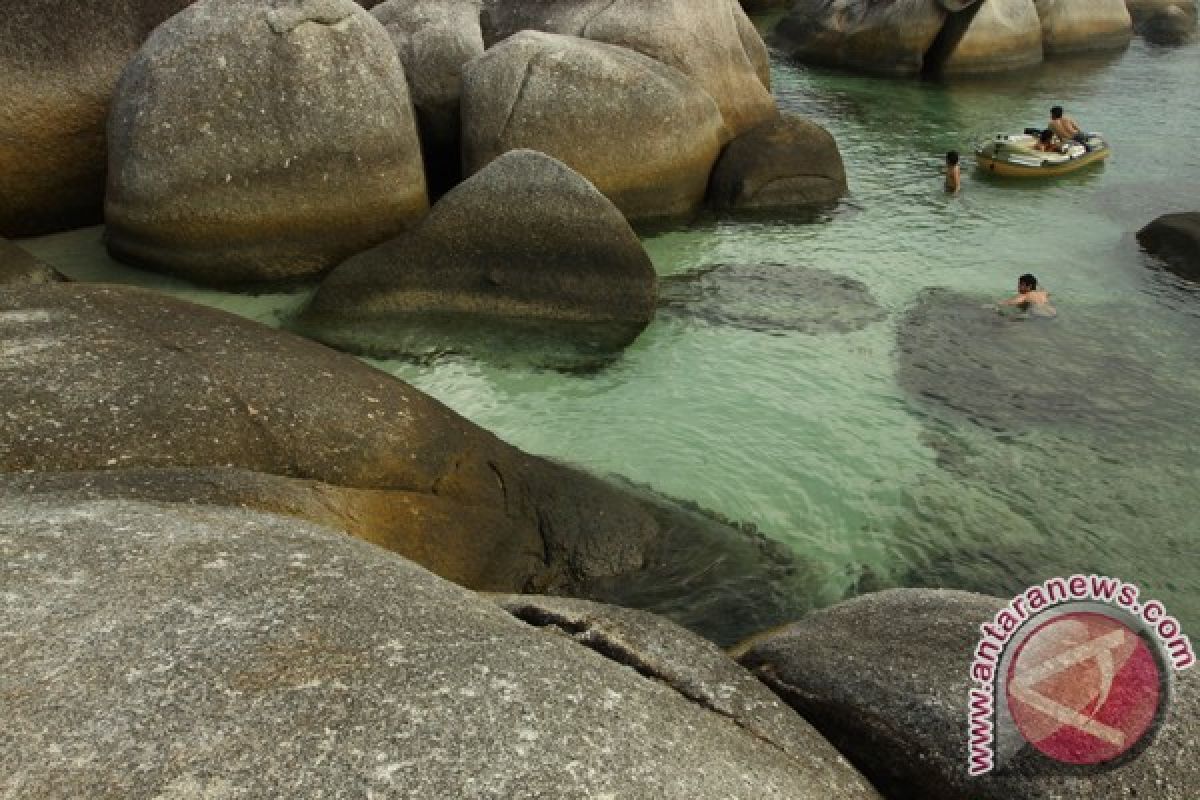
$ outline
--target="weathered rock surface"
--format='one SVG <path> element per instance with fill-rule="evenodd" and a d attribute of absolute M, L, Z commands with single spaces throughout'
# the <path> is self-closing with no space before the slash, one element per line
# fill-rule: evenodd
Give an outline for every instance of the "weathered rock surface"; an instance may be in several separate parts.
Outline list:
<path fill-rule="evenodd" d="M 764 263 L 760 264 L 722 264 L 664 277 L 660 282 L 661 312 L 697 320 L 711 325 L 728 326 L 771 334 L 794 333 L 822 335 L 854 332 L 886 318 L 886 313 L 863 282 L 828 271 L 788 264 Z"/>
<path fill-rule="evenodd" d="M 633 670 L 647 678 L 664 683 L 697 704 L 724 717 L 793 758 L 802 759 L 808 766 L 809 790 L 816 798 L 822 789 L 835 796 L 878 797 L 873 789 L 846 772 L 849 768 L 843 757 L 767 688 L 716 646 L 653 614 L 576 599 L 535 596 L 502 595 L 491 598 L 512 615 L 530 625 L 567 635 L 575 642 Z"/>
<path fill-rule="evenodd" d="M 824 128 L 799 116 L 790 114 L 759 126 L 737 138 L 726 147 L 717 163 L 710 180 L 709 201 L 716 209 L 770 209 L 827 204 L 834 202 L 846 193 L 848 187 L 844 165 L 835 140 Z"/>
<path fill-rule="evenodd" d="M 1124 0 L 1034 0 L 1042 21 L 1044 50 L 1047 56 L 1125 48 L 1132 37 L 1132 20 Z"/>
<path fill-rule="evenodd" d="M 65 278 L 56 270 L 17 245 L 4 239 L 0 239 L 0 286 L 16 284 L 64 282 Z"/>
<path fill-rule="evenodd" d="M 1195 35 L 1197 24 L 1197 8 L 1193 0 L 1179 0 L 1179 2 L 1147 4 L 1136 9 L 1131 3 L 1130 8 L 1135 24 L 1135 30 L 1152 43 L 1166 45 L 1176 45 L 1186 43 Z"/>
<path fill-rule="evenodd" d="M 640 581 L 666 592 L 646 602 L 672 606 L 673 617 L 722 641 L 794 616 L 804 609 L 812 577 L 791 554 L 765 540 L 672 505 L 640 496 L 584 473 L 522 453 L 402 382 L 344 354 L 243 319 L 139 290 L 79 284 L 13 287 L 0 294 L 0 391 L 9 412 L 0 416 L 0 470 L 28 491 L 91 486 L 94 496 L 122 496 L 264 508 L 313 519 L 396 549 L 472 586 L 507 591 L 572 593 L 609 601 Z M 691 582 L 676 581 L 679 568 L 698 573 Z M 721 611 L 697 615 L 696 607 Z"/>
<path fill-rule="evenodd" d="M 580 37 L 632 49 L 677 69 L 695 81 L 715 100 L 721 111 L 730 136 L 736 136 L 778 114 L 769 90 L 766 47 L 736 0 L 661 0 L 651 3 L 629 0 L 558 0 L 552 4 L 536 0 L 486 0 L 487 40 L 495 42 L 527 29 Z"/>
<path fill-rule="evenodd" d="M 873 797 L 861 778 L 817 740 L 814 752 L 787 751 L 661 681 L 647 678 L 568 638 L 525 625 L 495 605 L 377 548 L 295 520 L 235 510 L 54 497 L 31 499 L 8 496 L 0 504 L 0 559 L 5 587 L 0 597 L 0 696 L 5 697 L 5 725 L 0 737 L 0 792 L 11 796 L 112 798 L 341 796 L 566 798 L 629 797 L 830 800 Z"/>
<path fill-rule="evenodd" d="M 0 74 L 5 75 L 4 103 L 0 105 L 0 236 L 27 236 L 91 224 L 101 220 L 106 166 L 105 126 L 111 95 L 123 67 L 155 26 L 189 4 L 190 0 L 111 0 L 105 3 L 80 3 L 75 0 L 30 0 L 6 4 L 0 18 Z"/>
<path fill-rule="evenodd" d="M 484 44 L 480 24 L 481 0 L 389 0 L 373 9 L 372 13 L 384 26 L 396 47 L 403 65 L 419 122 L 427 175 L 431 190 L 440 194 L 456 183 L 461 171 L 460 104 L 463 66 L 484 52 Z"/>
<path fill-rule="evenodd" d="M 399 233 L 427 211 L 425 184 L 413 111 L 399 57 L 384 29 L 368 12 L 348 0 L 201 0 L 157 29 L 126 69 L 118 86 L 109 125 L 109 169 L 106 205 L 109 250 L 120 260 L 168 271 L 205 284 L 234 284 L 299 279 L 319 274 L 347 257 Z"/>
<path fill-rule="evenodd" d="M 788 54 L 802 61 L 888 74 L 911 75 L 920 73 L 925 63 L 925 55 L 933 45 L 949 16 L 948 8 L 933 0 L 798 0 L 774 31 L 775 42 Z"/>
<path fill-rule="evenodd" d="M 1160 257 L 1171 271 L 1188 280 L 1200 281 L 1200 212 L 1184 212 L 1160 216 L 1138 232 L 1137 237 L 1139 242 L 1146 251 Z"/>
<path fill-rule="evenodd" d="M 631 220 L 686 214 L 701 206 L 711 168 L 719 153 L 723 126 L 721 113 L 709 95 L 679 71 L 629 49 L 572 37 L 526 30 L 504 40 L 466 67 L 462 102 L 464 162 L 467 173 L 477 172 L 500 154 L 524 147 L 551 155 L 586 177 Z"/>
<path fill-rule="evenodd" d="M 449 314 L 491 318 L 581 323 L 589 332 L 599 325 L 613 328 L 612 339 L 622 344 L 630 342 L 652 319 L 656 300 L 656 275 L 649 257 L 621 212 L 586 179 L 549 155 L 529 150 L 512 150 L 500 156 L 440 200 L 417 230 L 349 259 L 328 276 L 311 303 L 304 328 L 319 335 L 322 327 L 343 325 L 351 337 L 367 318 L 387 317 L 401 325 L 406 317 L 425 314 Z"/>
<path fill-rule="evenodd" d="M 944 800 L 1086 800 L 1093 798 L 1146 797 L 1176 800 L 1195 797 L 1200 789 L 1200 762 L 1194 756 L 1200 728 L 1200 681 L 1195 670 L 1180 674 L 1169 719 L 1151 748 L 1134 761 L 1106 772 L 1085 774 L 1032 755 L 1029 747 L 981 779 L 967 777 L 967 708 L 971 660 L 980 637 L 979 625 L 992 619 L 1005 600 L 963 592 L 931 590 L 895 590 L 864 596 L 817 613 L 752 642 L 740 660 L 785 699 L 857 765 L 887 797 Z"/>
<path fill-rule="evenodd" d="M 1006 71 L 1028 67 L 1043 61 L 1042 32 L 1041 21 L 1033 0 L 987 0 L 957 15 L 951 17 L 929 56 L 936 60 L 936 69 L 944 75 L 974 75 Z M 940 46 L 946 49 L 945 53 L 937 52 Z"/>

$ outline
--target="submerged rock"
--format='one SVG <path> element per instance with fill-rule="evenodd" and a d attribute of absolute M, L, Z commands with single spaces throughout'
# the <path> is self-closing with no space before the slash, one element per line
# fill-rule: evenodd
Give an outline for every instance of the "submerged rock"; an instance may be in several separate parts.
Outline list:
<path fill-rule="evenodd" d="M 465 64 L 482 54 L 485 50 L 480 23 L 481 0 L 388 0 L 371 11 L 384 26 L 396 47 L 405 71 L 420 128 L 426 172 L 431 191 L 439 195 L 457 183 L 461 176 L 460 102 L 462 91 L 462 72 Z"/>
<path fill-rule="evenodd" d="M 664 277 L 660 283 L 661 312 L 697 319 L 713 325 L 726 325 L 767 333 L 796 332 L 813 335 L 854 332 L 885 318 L 886 314 L 864 284 L 857 280 L 819 269 L 777 264 L 737 264 L 704 267 L 691 272 Z"/>
<path fill-rule="evenodd" d="M 736 136 L 776 116 L 778 112 L 770 92 L 769 63 L 765 44 L 736 0 L 660 0 L 650 3 L 635 0 L 558 0 L 550 4 L 539 0 L 485 0 L 487 37 L 493 43 L 527 29 L 580 37 L 635 50 L 681 71 L 712 97 L 720 108 L 729 136 Z"/>
<path fill-rule="evenodd" d="M 770 707 L 755 709 L 761 727 L 744 714 L 740 725 L 680 687 L 643 675 L 581 643 L 525 624 L 497 606 L 382 550 L 295 520 L 238 510 L 142 503 L 82 501 L 69 495 L 34 499 L 8 495 L 0 503 L 0 550 L 7 566 L 0 601 L 0 692 L 5 698 L 6 747 L 0 749 L 0 787 L 22 797 L 69 796 L 98 798 L 350 796 L 576 798 L 647 796 L 684 799 L 865 800 L 878 795 L 803 724 Z M 696 668 L 696 680 L 707 686 L 732 676 Z M 758 735 L 774 719 L 774 740 Z M 744 678 L 734 695 L 753 691 Z"/>
<path fill-rule="evenodd" d="M 227 285 L 303 279 L 322 273 L 347 257 L 395 235 L 421 217 L 428 207 L 416 124 L 400 60 L 383 27 L 351 0 L 201 0 L 159 28 L 128 66 L 118 86 L 109 127 L 110 168 L 106 204 L 109 250 L 119 260 L 174 273 L 200 283 Z"/>
<path fill-rule="evenodd" d="M 790 114 L 759 126 L 737 138 L 726 147 L 714 169 L 709 188 L 710 203 L 717 209 L 771 209 L 828 204 L 836 201 L 847 192 L 847 183 L 844 165 L 835 140 L 824 128 L 799 116 Z"/>
<path fill-rule="evenodd" d="M 572 323 L 580 325 L 575 338 L 586 339 L 601 337 L 616 349 L 633 340 L 653 317 L 656 295 L 656 277 L 652 263 L 631 227 L 617 208 L 588 181 L 554 158 L 527 149 L 506 152 L 440 200 L 417 230 L 350 259 L 325 279 L 299 325 L 302 330 L 335 345 L 353 349 L 365 323 L 381 333 L 391 327 L 400 333 L 392 347 L 403 348 L 411 337 L 402 331 L 408 325 L 419 328 L 423 316 L 437 315 L 523 322 L 542 320 L 555 323 L 555 337 L 570 336 Z M 385 351 L 389 343 L 374 337 L 367 344 L 373 352 Z M 464 341 L 451 333 L 441 344 L 448 347 Z"/>
<path fill-rule="evenodd" d="M 1188 280 L 1200 282 L 1200 211 L 1161 215 L 1138 232 L 1137 237 L 1139 242 L 1146 251 L 1160 257 L 1164 263 L 1172 272 Z"/>
<path fill-rule="evenodd" d="M 1132 37 L 1132 20 L 1124 0 L 1034 0 L 1042 22 L 1044 51 L 1048 56 L 1125 48 Z"/>
<path fill-rule="evenodd" d="M 17 245 L 4 239 L 0 239 L 0 286 L 16 284 L 47 283 L 61 282 L 67 280 L 59 272 Z"/>
<path fill-rule="evenodd" d="M 761 539 L 663 502 L 646 499 L 581 471 L 528 455 L 502 442 L 420 392 L 350 356 L 237 317 L 140 290 L 79 284 L 12 287 L 0 294 L 0 338 L 5 344 L 0 386 L 9 413 L 0 416 L 0 474 L 23 491 L 90 488 L 91 495 L 202 502 L 264 509 L 312 519 L 398 550 L 474 587 L 505 591 L 570 593 L 607 600 L 624 577 L 664 587 L 681 561 L 709 559 L 705 582 L 676 586 L 674 597 L 724 584 L 743 589 L 719 596 L 722 618 L 690 619 L 697 627 L 722 629 L 794 616 L 805 603 L 808 576 L 791 553 L 766 547 Z"/>
<path fill-rule="evenodd" d="M 709 174 L 719 152 L 723 122 L 717 105 L 699 86 L 674 69 L 630 49 L 567 36 L 525 30 L 501 42 L 466 67 L 462 108 L 465 168 L 474 174 L 503 153 L 520 147 L 540 151 L 558 159 L 588 179 L 631 220 L 688 214 L 702 205 Z"/>
<path fill-rule="evenodd" d="M 982 298 L 940 289 L 923 291 L 898 328 L 899 382 L 913 399 L 995 430 L 1022 431 L 1044 426 L 1122 427 L 1130 414 L 1149 411 L 1170 392 L 1144 358 L 1138 357 L 1125 326 L 1104 325 L 1104 319 L 1036 318 L 1015 312 L 1000 314 L 991 305 L 981 306 Z"/>
<path fill-rule="evenodd" d="M 967 710 L 971 660 L 981 635 L 979 625 L 992 619 L 1007 601 L 963 592 L 928 590 L 894 590 L 864 596 L 814 614 L 801 621 L 759 638 L 740 659 L 845 754 L 886 796 L 932 800 L 1089 800 L 1102 797 L 1148 797 L 1176 800 L 1195 797 L 1200 790 L 1200 762 L 1189 756 L 1200 733 L 1200 674 L 1193 670 L 1179 674 L 1169 717 L 1151 748 L 1132 761 L 1106 771 L 1084 771 L 1037 756 L 1029 746 L 984 777 L 970 778 L 967 772 Z"/>
<path fill-rule="evenodd" d="M 81 3 L 76 0 L 24 0 L 5 4 L 0 19 L 0 73 L 5 76 L 4 103 L 0 105 L 0 236 L 29 236 L 98 223 L 102 218 L 106 163 L 105 127 L 112 92 L 123 67 L 156 25 L 190 4 L 191 0 L 109 0 L 103 3 Z"/>

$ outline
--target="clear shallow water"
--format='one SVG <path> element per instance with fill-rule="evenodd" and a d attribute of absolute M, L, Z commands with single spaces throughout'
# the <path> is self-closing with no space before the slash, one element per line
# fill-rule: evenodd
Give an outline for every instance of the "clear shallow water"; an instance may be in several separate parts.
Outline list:
<path fill-rule="evenodd" d="M 1058 573 L 1092 569 L 1140 582 L 1186 622 L 1200 623 L 1200 565 L 1196 531 L 1200 499 L 1200 293 L 1147 268 L 1131 233 L 1165 210 L 1199 210 L 1200 45 L 1160 50 L 1138 41 L 1120 57 L 1061 63 L 1003 80 L 950 85 L 875 79 L 775 63 L 774 87 L 781 106 L 821 122 L 836 136 L 846 161 L 853 195 L 817 223 L 707 219 L 645 239 L 661 276 L 675 276 L 717 264 L 705 298 L 740 310 L 767 309 L 778 325 L 745 325 L 719 314 L 665 312 L 616 363 L 595 373 L 573 374 L 450 356 L 429 363 L 375 362 L 524 449 L 626 476 L 755 525 L 818 566 L 811 600 L 826 604 L 856 591 L 893 585 L 949 586 L 1004 593 Z M 1115 143 L 1115 156 L 1103 168 L 1048 184 L 1004 185 L 964 167 L 964 191 L 953 198 L 940 192 L 941 156 L 995 133 L 1042 123 L 1055 102 Z M 208 291 L 110 264 L 97 249 L 99 231 L 91 230 L 23 243 L 76 278 L 141 283 L 277 324 L 305 302 L 304 292 L 250 298 Z M 1037 273 L 1061 312 L 1052 323 L 1007 321 L 978 306 L 1009 294 L 1024 271 Z M 812 268 L 862 284 L 867 311 L 848 326 L 805 324 L 825 303 L 846 303 L 846 287 L 770 274 Z"/>

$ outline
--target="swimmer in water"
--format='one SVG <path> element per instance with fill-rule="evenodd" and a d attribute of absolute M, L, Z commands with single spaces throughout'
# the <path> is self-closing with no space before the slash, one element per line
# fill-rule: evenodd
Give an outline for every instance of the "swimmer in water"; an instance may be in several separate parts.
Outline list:
<path fill-rule="evenodd" d="M 953 150 L 946 153 L 945 165 L 945 190 L 950 193 L 958 193 L 961 187 L 960 156 L 958 152 Z"/>
<path fill-rule="evenodd" d="M 997 306 L 1001 308 L 1014 306 L 1023 311 L 1027 311 L 1042 316 L 1056 316 L 1056 310 L 1049 302 L 1049 293 L 1043 290 L 1039 290 L 1036 277 L 1029 273 L 1019 276 L 1016 296 L 999 302 Z"/>

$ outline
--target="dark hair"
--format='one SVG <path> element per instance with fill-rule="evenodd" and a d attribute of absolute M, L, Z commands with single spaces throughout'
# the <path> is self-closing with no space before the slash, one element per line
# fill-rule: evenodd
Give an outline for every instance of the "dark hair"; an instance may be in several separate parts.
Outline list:
<path fill-rule="evenodd" d="M 1019 286 L 1023 285 L 1028 287 L 1033 290 L 1037 290 L 1037 278 L 1032 274 L 1027 273 L 1020 276 L 1018 281 Z"/>
<path fill-rule="evenodd" d="M 947 151 L 946 158 L 946 163 L 951 166 L 959 164 L 960 157 L 959 152 L 955 150 Z"/>
<path fill-rule="evenodd" d="M 1041 143 L 1048 143 L 1052 141 L 1054 134 L 1051 129 L 1046 129 L 1041 132 L 1039 139 Z"/>
<path fill-rule="evenodd" d="M 1051 115 L 1052 119 L 1060 119 L 1063 115 L 1063 108 L 1060 106 L 1054 106 L 1051 110 Z"/>

